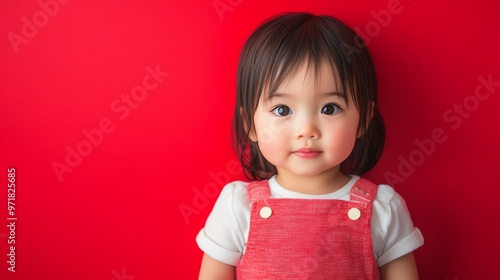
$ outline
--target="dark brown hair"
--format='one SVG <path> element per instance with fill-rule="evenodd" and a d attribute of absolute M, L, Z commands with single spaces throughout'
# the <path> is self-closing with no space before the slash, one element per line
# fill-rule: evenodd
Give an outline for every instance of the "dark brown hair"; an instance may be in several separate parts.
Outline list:
<path fill-rule="evenodd" d="M 274 17 L 261 24 L 250 36 L 242 49 L 237 72 L 237 95 L 233 121 L 232 141 L 234 149 L 244 168 L 246 178 L 253 180 L 267 179 L 276 173 L 276 168 L 263 157 L 256 142 L 249 140 L 249 132 L 254 129 L 253 118 L 264 88 L 268 89 L 268 97 L 272 96 L 283 81 L 297 70 L 301 63 L 307 60 L 317 73 L 324 60 L 332 66 L 332 72 L 338 76 L 347 103 L 349 99 L 348 93 L 360 114 L 359 131 L 364 131 L 363 135 L 356 139 L 354 148 L 349 156 L 341 165 L 341 171 L 345 174 L 362 174 L 374 167 L 381 155 L 384 146 L 385 132 L 383 120 L 378 108 L 376 75 L 370 54 L 360 38 L 355 32 L 337 19 L 326 15 L 318 16 L 307 13 L 286 13 Z"/>

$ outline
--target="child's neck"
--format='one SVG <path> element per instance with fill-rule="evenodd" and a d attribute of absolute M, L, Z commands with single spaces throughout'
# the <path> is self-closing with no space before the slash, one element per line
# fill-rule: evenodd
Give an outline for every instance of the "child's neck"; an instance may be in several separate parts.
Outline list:
<path fill-rule="evenodd" d="M 276 180 L 282 187 L 295 192 L 306 194 L 317 195 L 326 194 L 334 192 L 346 185 L 351 179 L 351 177 L 345 175 L 337 169 L 331 169 L 319 174 L 312 176 L 299 175 L 283 170 L 278 170 L 278 175 L 276 176 Z"/>

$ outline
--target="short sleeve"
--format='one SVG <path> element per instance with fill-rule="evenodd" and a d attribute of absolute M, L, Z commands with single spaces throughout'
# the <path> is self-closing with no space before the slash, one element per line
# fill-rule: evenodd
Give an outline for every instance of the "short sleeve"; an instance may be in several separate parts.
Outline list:
<path fill-rule="evenodd" d="M 372 221 L 372 235 L 379 247 L 374 249 L 377 256 L 378 267 L 380 267 L 387 263 L 413 251 L 424 244 L 423 237 L 419 229 L 414 227 L 409 211 L 403 198 L 389 186 L 385 185 L 380 185 L 374 205 L 374 211 Z"/>
<path fill-rule="evenodd" d="M 222 190 L 207 220 L 204 228 L 200 230 L 196 238 L 196 241 L 200 249 L 209 256 L 221 262 L 231 265 L 236 266 L 240 259 L 244 248 L 245 240 L 244 233 L 240 224 L 245 223 L 245 211 L 249 211 L 248 198 L 245 187 L 246 183 L 237 181 L 227 184 Z"/>

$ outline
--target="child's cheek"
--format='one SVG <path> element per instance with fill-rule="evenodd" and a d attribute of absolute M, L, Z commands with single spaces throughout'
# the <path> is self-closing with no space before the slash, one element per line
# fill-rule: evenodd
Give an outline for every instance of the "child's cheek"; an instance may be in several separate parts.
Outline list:
<path fill-rule="evenodd" d="M 263 132 L 261 131 L 259 138 L 259 143 L 258 141 L 260 151 L 267 160 L 274 165 L 278 164 L 279 161 L 289 153 L 288 149 L 289 145 L 286 143 L 284 134 L 276 133 L 272 133 L 269 131 Z"/>
<path fill-rule="evenodd" d="M 343 161 L 349 156 L 353 149 L 355 144 L 356 138 L 356 130 L 354 129 L 347 128 L 329 133 L 328 137 L 324 139 L 326 141 L 322 142 L 326 144 L 325 151 L 328 151 L 329 155 L 335 157 L 335 161 Z"/>

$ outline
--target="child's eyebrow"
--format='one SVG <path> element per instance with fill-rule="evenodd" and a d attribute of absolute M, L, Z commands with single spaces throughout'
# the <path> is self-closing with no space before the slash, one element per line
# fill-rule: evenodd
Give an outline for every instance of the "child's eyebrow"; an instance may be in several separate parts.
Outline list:
<path fill-rule="evenodd" d="M 333 91 L 335 92 L 330 92 L 320 93 L 319 95 L 323 97 L 336 96 L 340 97 L 345 98 L 345 93 L 341 92 Z"/>
<path fill-rule="evenodd" d="M 295 97 L 294 95 L 286 93 L 279 92 L 275 92 L 272 96 L 269 96 L 268 100 L 270 101 L 272 99 L 276 97 L 279 98 L 287 98 L 294 99 Z"/>
<path fill-rule="evenodd" d="M 265 101 L 266 103 L 271 102 L 274 98 L 293 99 L 291 100 L 296 99 L 295 95 L 293 94 L 288 93 L 284 92 L 275 92 L 274 94 L 266 97 Z M 341 92 L 333 91 L 327 91 L 329 92 L 318 93 L 318 94 L 320 98 L 335 97 L 345 99 L 346 97 L 345 93 Z"/>
<path fill-rule="evenodd" d="M 267 100 L 267 101 L 271 101 L 272 99 L 276 97 L 281 98 L 286 98 L 295 99 L 295 96 L 291 94 L 280 92 L 275 92 L 273 95 L 268 97 Z M 318 95 L 321 97 L 326 97 L 335 96 L 344 98 L 346 97 L 345 93 L 341 92 L 333 91 L 334 92 L 329 92 L 319 93 Z"/>

